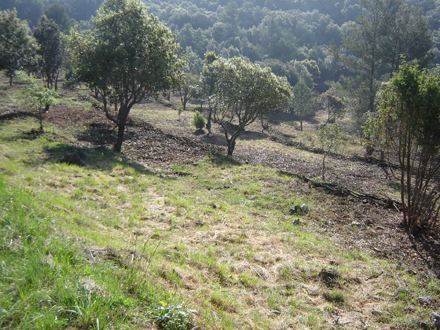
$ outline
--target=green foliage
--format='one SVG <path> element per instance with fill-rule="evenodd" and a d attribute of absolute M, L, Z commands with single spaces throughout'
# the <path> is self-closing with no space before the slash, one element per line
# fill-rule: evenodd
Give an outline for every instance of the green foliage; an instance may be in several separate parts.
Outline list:
<path fill-rule="evenodd" d="M 29 84 L 26 89 L 26 98 L 22 102 L 27 105 L 32 107 L 36 105 L 39 115 L 40 127 L 40 131 L 44 131 L 43 124 L 43 106 L 47 111 L 48 107 L 56 102 L 56 97 L 60 96 L 57 92 L 47 87 L 42 84 L 38 83 L 36 79 L 26 75 L 21 71 L 18 76 L 20 80 L 26 81 Z"/>
<path fill-rule="evenodd" d="M 434 179 L 440 170 L 440 164 L 438 157 L 440 146 L 440 78 L 435 73 L 421 70 L 416 63 L 409 67 L 405 61 L 400 67 L 398 72 L 383 89 L 381 96 L 380 108 L 376 117 L 369 121 L 368 131 L 382 148 L 389 162 L 393 162 L 396 155 L 400 170 L 399 177 L 401 187 L 400 191 L 404 217 L 403 223 L 409 230 L 413 230 L 416 226 L 433 226 L 437 221 L 440 209 L 439 201 L 440 197 L 437 192 L 438 184 Z"/>
<path fill-rule="evenodd" d="M 213 63 L 220 58 L 215 54 L 215 52 L 210 51 L 212 52 L 207 52 L 205 55 L 204 66 L 202 72 L 202 81 L 204 93 L 207 98 L 210 99 L 213 94 L 215 93 L 215 89 L 216 77 L 215 75 Z"/>
<path fill-rule="evenodd" d="M 302 82 L 298 82 L 293 89 L 293 96 L 291 102 L 292 107 L 294 112 L 300 119 L 300 130 L 303 131 L 303 121 L 304 117 L 311 115 L 315 113 L 318 107 L 317 106 L 316 98 L 314 95 L 312 89 L 308 88 L 306 84 Z"/>
<path fill-rule="evenodd" d="M 48 88 L 52 88 L 56 87 L 56 84 L 59 73 L 63 63 L 64 54 L 65 50 L 64 49 L 65 45 L 62 40 L 62 36 L 59 27 L 55 21 L 43 15 L 34 31 L 34 36 L 37 41 L 39 46 L 38 51 L 39 58 L 38 65 L 43 77 L 45 78 L 46 85 Z"/>
<path fill-rule="evenodd" d="M 205 126 L 206 122 L 205 118 L 201 115 L 199 111 L 196 111 L 194 115 L 192 123 L 198 130 L 202 130 Z"/>
<path fill-rule="evenodd" d="M 258 65 L 241 58 L 234 58 L 229 60 L 218 59 L 213 64 L 213 68 L 215 79 L 215 96 L 213 104 L 213 114 L 215 121 L 222 126 L 228 145 L 228 155 L 232 155 L 237 137 L 246 126 L 252 123 L 258 118 L 265 114 L 279 110 L 283 110 L 287 108 L 291 92 L 290 86 L 285 78 L 276 77 L 268 68 L 262 68 Z"/>
<path fill-rule="evenodd" d="M 186 62 L 183 68 L 185 74 L 180 84 L 181 103 L 183 107 L 183 110 L 186 110 L 186 105 L 190 98 L 195 97 L 201 96 L 202 90 L 199 77 L 200 73 L 202 69 L 202 62 L 192 50 L 191 47 L 187 47 L 184 53 L 186 58 Z"/>
<path fill-rule="evenodd" d="M 62 32 L 67 34 L 70 33 L 71 24 L 69 16 L 66 11 L 65 7 L 62 4 L 58 3 L 52 3 L 44 9 L 44 15 L 48 18 L 46 19 L 52 20 L 57 24 Z"/>
<path fill-rule="evenodd" d="M 219 58 L 214 51 L 211 51 L 206 53 L 205 54 L 204 64 L 201 75 L 202 89 L 203 96 L 207 98 L 208 102 L 209 111 L 207 123 L 206 127 L 211 134 L 212 108 L 212 98 L 215 92 L 216 75 L 215 75 L 213 63 Z"/>
<path fill-rule="evenodd" d="M 94 26 L 92 31 L 86 35 L 82 35 L 78 32 L 73 33 L 71 41 L 71 48 L 74 53 L 75 79 L 79 82 L 84 82 L 103 98 L 103 109 L 108 119 L 114 122 L 118 127 L 118 136 L 113 150 L 120 152 L 123 140 L 124 130 L 128 115 L 133 105 L 138 103 L 149 96 L 155 96 L 177 85 L 181 78 L 182 61 L 177 57 L 177 51 L 179 47 L 170 31 L 154 15 L 148 15 L 145 5 L 139 0 L 108 0 L 103 3 L 94 20 Z"/>
<path fill-rule="evenodd" d="M 36 50 L 36 45 L 34 40 L 30 35 L 30 30 L 26 21 L 21 21 L 17 16 L 17 11 L 15 10 L 10 10 L 0 11 L 0 69 L 5 71 L 6 76 L 10 77 L 10 85 L 12 85 L 12 79 L 15 72 L 32 64 Z"/>
<path fill-rule="evenodd" d="M 432 40 L 427 23 L 420 10 L 414 10 L 412 6 L 401 0 L 361 0 L 364 9 L 354 25 L 350 27 L 343 43 L 343 55 L 341 59 L 346 68 L 357 76 L 345 80 L 350 86 L 352 93 L 350 100 L 354 109 L 357 120 L 362 123 L 365 112 L 372 112 L 376 110 L 375 98 L 381 81 L 387 80 L 397 69 L 402 55 L 408 60 L 421 59 L 426 65 L 432 58 Z"/>

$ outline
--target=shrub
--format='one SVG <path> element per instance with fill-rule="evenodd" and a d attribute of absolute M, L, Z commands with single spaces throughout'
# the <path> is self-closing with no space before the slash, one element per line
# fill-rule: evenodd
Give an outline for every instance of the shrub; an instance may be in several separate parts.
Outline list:
<path fill-rule="evenodd" d="M 193 118 L 193 124 L 198 130 L 202 130 L 205 126 L 206 123 L 205 118 L 201 115 L 199 111 L 196 111 Z"/>

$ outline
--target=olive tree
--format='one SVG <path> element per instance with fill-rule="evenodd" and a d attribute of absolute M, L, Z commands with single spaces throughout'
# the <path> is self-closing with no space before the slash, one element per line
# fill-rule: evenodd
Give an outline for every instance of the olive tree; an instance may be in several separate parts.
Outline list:
<path fill-rule="evenodd" d="M 173 87 L 177 86 L 182 74 L 182 62 L 177 55 L 179 47 L 172 33 L 155 16 L 148 14 L 145 5 L 139 0 L 106 0 L 99 9 L 95 18 L 93 29 L 87 35 L 82 35 L 77 32 L 72 33 L 71 48 L 74 53 L 75 79 L 79 82 L 84 82 L 102 98 L 103 108 L 107 118 L 116 124 L 118 128 L 117 140 L 114 146 L 114 151 L 121 152 L 125 127 L 130 110 L 134 105 L 151 96 L 155 97 Z"/>
<path fill-rule="evenodd" d="M 410 232 L 417 227 L 428 227 L 433 225 L 438 219 L 440 208 L 440 185 L 438 179 L 440 164 L 439 156 L 440 146 L 440 76 L 425 70 L 420 70 L 417 63 L 409 66 L 404 62 L 400 67 L 398 73 L 386 84 L 381 93 L 380 106 L 377 114 L 369 123 L 367 127 L 369 134 L 380 140 L 386 160 L 393 163 L 397 162 L 399 170 L 392 172 L 400 182 L 400 194 L 403 207 L 403 224 Z"/>
<path fill-rule="evenodd" d="M 222 127 L 228 146 L 228 155 L 232 155 L 235 148 L 236 140 L 245 127 L 249 125 L 264 114 L 287 108 L 291 94 L 291 87 L 286 78 L 282 78 L 278 77 L 271 72 L 269 68 L 262 68 L 258 65 L 241 58 L 233 58 L 228 60 L 220 59 L 215 61 L 212 65 L 215 78 L 215 93 L 213 99 L 213 119 Z"/>

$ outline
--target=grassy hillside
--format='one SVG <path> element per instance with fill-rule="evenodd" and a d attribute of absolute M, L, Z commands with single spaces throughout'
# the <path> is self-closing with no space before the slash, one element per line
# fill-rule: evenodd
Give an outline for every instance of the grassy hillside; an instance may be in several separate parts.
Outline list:
<path fill-rule="evenodd" d="M 2 81 L 0 95 L 0 257 L 0 327 L 6 329 L 155 329 L 334 329 L 417 329 L 416 321 L 431 324 L 430 315 L 440 309 L 439 282 L 405 233 L 397 227 L 401 214 L 353 197 L 332 195 L 272 167 L 247 164 L 209 151 L 205 144 L 196 144 L 147 127 L 136 109 L 127 137 L 125 153 L 115 154 L 110 149 L 113 134 L 111 126 L 92 107 L 86 91 L 63 91 L 63 100 L 46 115 L 44 135 L 37 132 L 38 123 L 31 110 L 18 106 L 22 86 L 8 87 L 6 81 Z M 182 129 L 191 130 L 185 123 L 191 112 L 167 121 L 162 120 L 170 110 L 160 110 L 155 103 L 146 103 L 144 109 L 155 107 L 149 114 L 163 121 L 163 128 L 176 120 Z M 58 160 L 64 153 L 73 151 L 81 155 L 84 166 L 60 164 Z M 313 163 L 319 160 L 318 155 L 289 147 L 291 151 Z M 289 209 L 307 204 L 307 211 L 291 215 Z M 284 145 L 278 145 L 279 151 L 287 152 Z M 268 137 L 256 143 L 270 143 Z M 252 142 L 244 139 L 242 147 Z"/>

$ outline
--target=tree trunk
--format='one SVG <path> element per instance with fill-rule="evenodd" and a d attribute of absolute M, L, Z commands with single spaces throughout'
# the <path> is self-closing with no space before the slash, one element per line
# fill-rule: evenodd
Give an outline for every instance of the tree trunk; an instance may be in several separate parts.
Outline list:
<path fill-rule="evenodd" d="M 303 119 L 301 116 L 300 121 L 300 131 L 303 131 Z"/>
<path fill-rule="evenodd" d="M 234 149 L 235 149 L 236 139 L 237 138 L 233 137 L 231 139 L 227 141 L 228 145 L 228 156 L 232 156 Z"/>
<path fill-rule="evenodd" d="M 13 86 L 13 75 L 12 73 L 9 77 L 10 79 L 9 80 L 10 86 Z"/>
<path fill-rule="evenodd" d="M 373 50 L 370 72 L 369 91 L 369 109 L 372 114 L 374 111 L 374 102 L 375 96 L 374 89 L 374 85 L 375 65 L 375 53 Z"/>
<path fill-rule="evenodd" d="M 232 134 L 230 138 L 228 138 L 228 133 L 226 129 L 224 127 L 225 131 L 225 136 L 227 141 L 228 147 L 228 155 L 231 156 L 235 148 L 236 142 L 236 140 L 239 136 L 243 128 L 239 126 L 236 131 Z"/>
<path fill-rule="evenodd" d="M 43 115 L 42 108 L 43 107 L 39 106 L 39 120 L 40 126 L 39 130 L 42 132 L 44 132 L 43 123 Z"/>
<path fill-rule="evenodd" d="M 123 140 L 125 127 L 125 123 L 124 125 L 120 124 L 122 125 L 118 125 L 118 133 L 117 140 L 114 145 L 113 150 L 120 153 L 121 151 Z"/>
<path fill-rule="evenodd" d="M 209 106 L 209 111 L 206 127 L 209 133 L 210 134 L 211 134 L 211 130 L 212 114 L 212 108 L 213 107 Z"/>
<path fill-rule="evenodd" d="M 57 91 L 58 84 L 58 80 L 59 74 L 58 72 L 55 78 L 55 91 Z"/>

